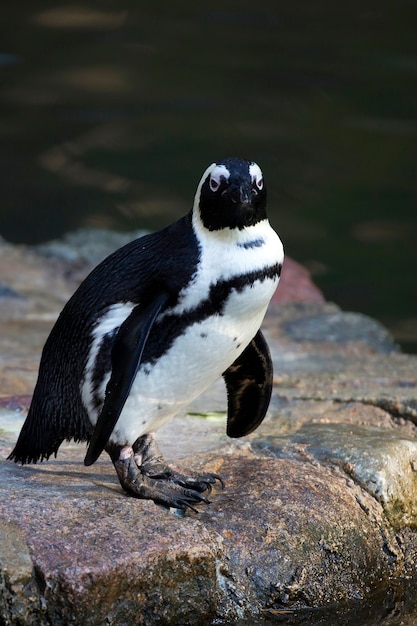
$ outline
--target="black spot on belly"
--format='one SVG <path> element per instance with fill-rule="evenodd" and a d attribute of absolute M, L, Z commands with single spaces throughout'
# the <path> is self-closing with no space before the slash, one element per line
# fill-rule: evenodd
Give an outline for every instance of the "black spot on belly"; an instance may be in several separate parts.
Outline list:
<path fill-rule="evenodd" d="M 200 332 L 200 337 L 204 339 L 207 338 L 207 333 L 203 332 L 201 334 Z"/>

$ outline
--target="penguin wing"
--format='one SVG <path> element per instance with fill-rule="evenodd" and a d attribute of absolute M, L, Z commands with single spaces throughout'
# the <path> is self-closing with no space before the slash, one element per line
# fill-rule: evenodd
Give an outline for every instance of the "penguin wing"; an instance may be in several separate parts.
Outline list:
<path fill-rule="evenodd" d="M 103 407 L 97 421 L 89 444 L 84 462 L 86 466 L 93 464 L 97 459 L 105 447 L 118 420 L 129 394 L 137 372 L 140 366 L 143 351 L 150 332 L 157 316 L 169 297 L 168 292 L 160 292 L 147 306 L 137 305 L 120 327 L 116 336 L 111 355 L 112 371 L 110 379 L 107 385 Z"/>
<path fill-rule="evenodd" d="M 234 438 L 241 437 L 250 433 L 258 427 L 264 418 L 268 408 L 272 391 L 273 367 L 269 349 L 262 332 L 258 331 L 256 335 L 238 358 L 223 374 L 227 389 L 228 405 L 227 435 Z"/>

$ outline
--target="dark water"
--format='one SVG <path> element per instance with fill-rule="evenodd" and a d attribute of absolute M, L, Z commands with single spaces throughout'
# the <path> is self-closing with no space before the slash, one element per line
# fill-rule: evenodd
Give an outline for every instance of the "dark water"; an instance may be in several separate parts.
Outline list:
<path fill-rule="evenodd" d="M 358 601 L 350 606 L 342 605 L 336 605 L 314 608 L 302 608 L 293 610 L 287 609 L 271 609 L 264 612 L 263 619 L 256 622 L 252 621 L 243 621 L 235 626 L 274 626 L 278 624 L 285 626 L 417 626 L 417 609 L 415 595 L 415 580 L 404 581 L 394 581 L 389 589 L 375 593 L 366 601 Z"/>
<path fill-rule="evenodd" d="M 186 1 L 145 3 L 105 0 L 75 3 L 21 1 L 3 6 L 0 24 L 0 234 L 9 241 L 37 243 L 78 227 L 91 225 L 122 229 L 157 228 L 180 216 L 191 206 L 195 187 L 206 166 L 217 158 L 232 154 L 251 157 L 261 164 L 268 184 L 270 216 L 290 255 L 308 266 L 327 297 L 347 309 L 368 313 L 386 323 L 407 350 L 417 351 L 416 273 L 417 252 L 417 3 L 413 0 L 347 2 L 296 0 L 291 2 L 242 0 L 207 3 Z"/>

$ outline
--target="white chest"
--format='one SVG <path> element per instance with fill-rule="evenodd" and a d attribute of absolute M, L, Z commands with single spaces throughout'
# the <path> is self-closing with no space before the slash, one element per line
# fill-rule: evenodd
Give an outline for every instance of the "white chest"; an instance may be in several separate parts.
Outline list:
<path fill-rule="evenodd" d="M 240 294 L 232 294 L 221 315 L 215 315 L 187 327 L 183 334 L 176 338 L 169 350 L 150 368 L 146 365 L 140 368 L 127 401 L 113 433 L 112 440 L 123 445 L 130 444 L 140 435 L 157 429 L 211 385 L 237 358 L 255 335 L 261 324 L 266 311 L 267 304 L 275 288 L 275 281 L 269 281 L 265 284 L 246 287 Z M 263 306 L 253 306 L 253 300 L 263 301 Z M 265 303 L 266 292 L 270 296 Z"/>
<path fill-rule="evenodd" d="M 140 367 L 127 400 L 111 437 L 112 442 L 122 445 L 131 445 L 140 435 L 157 429 L 211 385 L 239 356 L 258 331 L 270 300 L 278 284 L 278 276 L 268 271 L 283 262 L 282 243 L 266 221 L 238 233 L 230 232 L 214 236 L 210 233 L 198 233 L 201 244 L 201 257 L 198 269 L 192 280 L 179 295 L 178 304 L 160 315 L 157 322 L 161 325 L 174 315 L 184 321 L 182 332 L 176 336 L 164 353 L 152 364 L 146 363 Z M 106 332 L 129 314 L 135 304 L 113 305 L 94 333 L 94 340 L 82 389 L 83 399 L 93 425 L 98 417 L 97 410 L 92 409 L 91 397 L 92 381 L 89 372 L 94 360 L 94 354 Z M 99 387 L 102 398 L 111 372 L 107 373 Z M 204 315 L 205 304 L 211 314 Z M 193 314 L 197 309 L 202 313 L 197 316 Z"/>
<path fill-rule="evenodd" d="M 234 284 L 220 311 L 185 327 L 183 333 L 177 337 L 167 352 L 151 367 L 142 367 L 137 374 L 132 390 L 113 433 L 112 439 L 122 444 L 131 443 L 140 435 L 157 429 L 207 388 L 235 361 L 259 330 L 269 302 L 278 284 L 278 277 L 258 278 L 243 286 L 243 277 L 258 272 L 262 276 L 262 271 L 282 263 L 283 259 L 282 243 L 268 224 L 254 235 L 231 246 L 228 241 L 223 250 L 205 243 L 199 270 L 194 279 L 181 295 L 178 305 L 160 316 L 160 320 L 174 313 L 187 319 L 188 312 L 202 303 L 210 300 L 210 293 L 220 284 Z M 242 283 L 235 278 L 242 277 Z M 256 245 L 249 244 L 256 241 Z"/>

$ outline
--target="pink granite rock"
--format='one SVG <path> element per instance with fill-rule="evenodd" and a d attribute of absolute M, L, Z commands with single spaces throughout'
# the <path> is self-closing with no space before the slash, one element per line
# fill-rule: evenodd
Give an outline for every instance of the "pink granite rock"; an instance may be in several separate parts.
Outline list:
<path fill-rule="evenodd" d="M 386 593 L 393 581 L 416 575 L 417 525 L 416 358 L 398 353 L 386 331 L 374 321 L 357 314 L 346 314 L 326 303 L 304 268 L 286 258 L 281 283 L 264 325 L 275 366 L 274 390 L 268 417 L 251 437 L 231 443 L 225 436 L 225 391 L 220 381 L 189 408 L 191 415 L 179 415 L 157 435 L 166 458 L 182 467 L 221 473 L 227 486 L 211 495 L 212 504 L 181 519 L 148 501 L 133 500 L 122 492 L 110 461 L 104 457 L 87 469 L 83 464 L 85 445 L 63 444 L 56 459 L 36 465 L 21 467 L 6 461 L 28 408 L 43 343 L 63 304 L 92 265 L 79 255 L 70 260 L 0 243 L 0 349 L 0 624 L 100 626 L 104 624 L 166 624 L 259 623 L 265 618 L 315 621 L 337 625 L 350 605 L 358 624 L 374 610 L 377 621 L 384 614 L 387 597 L 401 607 L 402 587 L 397 583 L 391 595 Z M 381 594 L 372 606 L 374 593 Z"/>
<path fill-rule="evenodd" d="M 273 298 L 273 303 L 300 302 L 314 302 L 323 303 L 325 300 L 323 294 L 313 282 L 307 269 L 289 257 L 285 257 L 279 286 Z"/>

